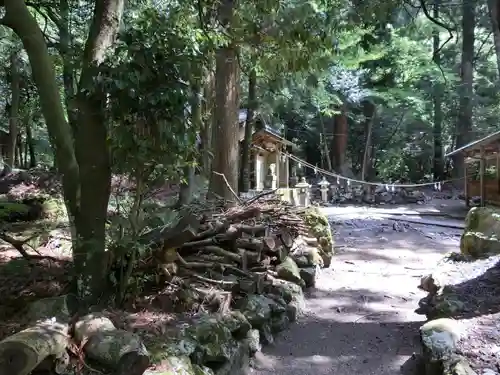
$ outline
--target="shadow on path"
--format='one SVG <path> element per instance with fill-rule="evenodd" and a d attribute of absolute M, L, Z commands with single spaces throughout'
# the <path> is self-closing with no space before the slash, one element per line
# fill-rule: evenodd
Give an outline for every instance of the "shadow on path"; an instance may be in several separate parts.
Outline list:
<path fill-rule="evenodd" d="M 324 301 L 328 299 L 343 300 L 342 308 L 335 307 L 333 303 L 328 311 L 321 311 L 314 307 L 286 332 L 277 339 L 274 345 L 267 347 L 255 358 L 255 368 L 249 373 L 263 375 L 273 374 L 278 375 L 310 375 L 398 374 L 401 366 L 414 352 L 418 344 L 418 329 L 422 323 L 421 321 L 403 321 L 399 311 L 389 308 L 385 310 L 371 308 L 368 304 L 372 302 L 383 302 L 387 297 L 368 290 L 343 291 L 339 294 L 320 290 L 309 294 L 308 306 L 315 306 L 315 298 Z M 364 296 L 369 302 L 364 301 L 360 296 Z"/>

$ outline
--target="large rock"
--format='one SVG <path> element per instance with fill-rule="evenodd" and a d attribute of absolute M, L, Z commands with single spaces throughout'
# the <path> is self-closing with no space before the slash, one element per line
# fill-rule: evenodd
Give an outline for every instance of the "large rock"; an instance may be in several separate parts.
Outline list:
<path fill-rule="evenodd" d="M 54 317 L 61 321 L 69 321 L 71 317 L 70 305 L 75 305 L 76 302 L 72 296 L 66 295 L 60 295 L 62 296 L 51 297 L 38 300 L 29 305 L 26 310 L 26 316 L 28 320 L 35 321 L 49 319 Z"/>
<path fill-rule="evenodd" d="M 423 346 L 423 357 L 425 368 L 425 374 L 430 375 L 476 375 L 464 357 L 457 353 L 457 343 L 461 336 L 461 329 L 460 325 L 456 320 L 444 318 L 429 321 L 423 325 L 420 329 L 421 342 Z"/>
<path fill-rule="evenodd" d="M 163 360 L 160 365 L 161 370 L 147 370 L 143 375 L 171 375 L 175 374 L 182 375 L 214 375 L 214 371 L 205 366 L 193 365 L 189 357 L 185 356 L 176 357 L 170 356 Z"/>
<path fill-rule="evenodd" d="M 185 330 L 185 338 L 190 340 L 196 343 L 195 350 L 190 356 L 194 364 L 202 365 L 206 363 L 210 363 L 214 364 L 218 363 L 223 364 L 229 361 L 234 354 L 237 342 L 232 333 L 230 328 L 219 317 L 212 317 L 207 314 L 199 318 L 197 322 Z"/>
<path fill-rule="evenodd" d="M 233 351 L 230 359 L 224 363 L 221 367 L 219 367 L 214 371 L 216 375 L 246 375 L 250 365 L 250 354 L 249 343 L 246 341 L 239 341 L 233 349 Z"/>
<path fill-rule="evenodd" d="M 304 287 L 304 283 L 300 275 L 300 272 L 298 267 L 294 260 L 288 255 L 283 261 L 283 262 L 276 267 L 276 271 L 279 279 L 280 278 L 287 281 L 293 282 Z"/>
<path fill-rule="evenodd" d="M 282 298 L 286 304 L 289 304 L 295 302 L 305 303 L 304 293 L 301 287 L 295 283 L 280 279 L 270 278 L 270 283 L 265 286 L 265 292 L 272 295 L 276 295 Z"/>
<path fill-rule="evenodd" d="M 324 265 L 323 259 L 318 248 L 319 247 L 308 246 L 304 243 L 302 246 L 298 246 L 291 254 L 292 259 L 293 259 L 299 268 L 314 267 L 316 266 L 323 267 Z"/>
<path fill-rule="evenodd" d="M 251 328 L 250 324 L 241 312 L 235 311 L 229 315 L 203 314 L 185 322 L 179 322 L 165 333 L 164 340 L 156 339 L 148 345 L 154 357 L 156 362 L 162 362 L 172 358 L 189 358 L 197 371 L 197 367 L 210 365 L 210 367 L 221 368 L 233 361 L 233 357 L 239 355 L 241 350 L 240 340 L 244 340 Z M 190 375 L 190 371 L 185 374 Z"/>
<path fill-rule="evenodd" d="M 500 214 L 491 208 L 479 207 L 474 207 L 468 213 L 465 220 L 465 228 L 461 238 L 460 249 L 463 255 L 475 258 L 485 257 L 492 254 L 500 254 Z"/>
<path fill-rule="evenodd" d="M 305 284 L 307 288 L 311 287 L 315 287 L 317 278 L 319 274 L 320 270 L 318 265 L 314 267 L 300 268 L 300 275 Z"/>
<path fill-rule="evenodd" d="M 321 253 L 320 254 L 323 259 L 324 266 L 329 268 L 334 251 L 334 244 L 331 227 L 326 216 L 322 213 L 320 209 L 316 207 L 312 207 L 305 210 L 304 216 L 304 220 L 312 235 L 317 239 L 320 246 Z"/>
<path fill-rule="evenodd" d="M 420 333 L 424 349 L 430 354 L 432 358 L 437 360 L 450 355 L 455 352 L 458 339 L 460 338 L 460 333 L 458 324 L 454 319 L 444 318 L 432 320 L 425 323 L 420 329 Z"/>
<path fill-rule="evenodd" d="M 238 306 L 241 312 L 248 320 L 253 328 L 261 329 L 264 325 L 269 323 L 272 317 L 279 316 L 287 312 L 286 303 L 283 299 L 282 301 L 262 295 L 249 295 L 244 298 Z"/>

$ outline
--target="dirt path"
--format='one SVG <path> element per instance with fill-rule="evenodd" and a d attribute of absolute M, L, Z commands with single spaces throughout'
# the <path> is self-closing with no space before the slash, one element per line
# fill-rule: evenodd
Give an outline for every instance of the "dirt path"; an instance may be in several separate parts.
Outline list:
<path fill-rule="evenodd" d="M 416 288 L 422 275 L 430 271 L 446 252 L 457 249 L 460 231 L 455 229 L 404 223 L 395 223 L 379 213 L 363 210 L 363 212 L 345 212 L 332 218 L 332 225 L 336 233 L 336 244 L 345 246 L 338 251 L 331 268 L 322 272 L 316 289 L 310 293 L 305 316 L 288 331 L 277 339 L 274 345 L 266 348 L 255 360 L 255 366 L 250 373 L 256 375 L 332 375 L 373 374 L 380 375 L 400 373 L 400 367 L 419 347 L 417 334 L 423 318 L 413 312 L 424 294 Z"/>

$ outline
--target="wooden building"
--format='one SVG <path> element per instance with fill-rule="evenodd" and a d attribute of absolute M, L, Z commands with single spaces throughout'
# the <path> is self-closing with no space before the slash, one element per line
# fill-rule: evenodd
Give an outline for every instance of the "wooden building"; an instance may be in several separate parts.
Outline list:
<path fill-rule="evenodd" d="M 290 170 L 289 159 L 282 154 L 283 151 L 290 151 L 296 146 L 291 142 L 282 137 L 277 130 L 270 126 L 269 122 L 261 116 L 257 116 L 252 136 L 250 163 L 251 189 L 257 191 L 261 191 L 267 189 L 285 189 L 289 188 L 289 182 Z M 244 138 L 246 119 L 246 110 L 242 109 L 239 113 L 240 135 L 240 143 Z"/>
<path fill-rule="evenodd" d="M 464 157 L 464 177 L 465 175 L 464 190 L 466 204 L 469 208 L 471 198 L 476 197 L 480 197 L 481 206 L 488 204 L 500 206 L 500 176 L 498 172 L 500 165 L 500 130 L 483 138 L 463 146 L 445 155 L 446 158 L 461 153 Z"/>

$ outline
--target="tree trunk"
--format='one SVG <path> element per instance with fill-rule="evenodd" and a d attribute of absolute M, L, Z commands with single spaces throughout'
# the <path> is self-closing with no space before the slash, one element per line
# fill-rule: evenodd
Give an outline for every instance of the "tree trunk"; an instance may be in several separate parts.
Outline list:
<path fill-rule="evenodd" d="M 16 144 L 15 161 L 15 166 L 23 168 L 22 162 L 23 156 L 23 149 L 22 138 L 21 134 L 18 133 L 17 136 Z"/>
<path fill-rule="evenodd" d="M 80 176 L 80 205 L 78 214 L 75 219 L 77 235 L 73 253 L 76 275 L 76 293 L 84 302 L 93 303 L 100 299 L 107 291 L 105 289 L 108 284 L 108 260 L 105 253 L 105 228 L 111 184 L 111 170 L 106 119 L 105 115 L 106 97 L 105 91 L 94 82 L 98 71 L 95 67 L 103 62 L 105 55 L 114 43 L 123 14 L 124 0 L 96 0 L 93 17 L 83 55 L 82 70 L 78 87 L 77 101 L 78 105 L 77 130 L 75 134 L 75 153 L 78 161 Z"/>
<path fill-rule="evenodd" d="M 487 2 L 490 15 L 490 19 L 491 23 L 493 38 L 495 50 L 496 55 L 497 67 L 499 74 L 499 81 L 500 79 L 500 0 L 488 0 Z"/>
<path fill-rule="evenodd" d="M 26 156 L 29 152 L 30 161 L 29 162 L 29 167 L 32 168 L 36 167 L 37 162 L 36 159 L 36 155 L 33 142 L 31 127 L 31 120 L 29 120 L 26 124 L 26 145 L 28 152 L 26 152 Z M 27 161 L 26 164 L 28 165 Z"/>
<path fill-rule="evenodd" d="M 237 191 L 239 156 L 239 134 L 238 111 L 239 100 L 238 95 L 238 87 L 239 69 L 237 59 L 237 47 L 231 42 L 228 46 L 219 47 L 216 53 L 216 91 L 216 105 L 215 112 L 216 126 L 214 130 L 214 149 L 213 172 L 210 179 L 209 193 L 210 197 L 218 196 L 228 200 L 234 200 L 231 190 Z M 233 0 L 222 0 L 219 6 L 219 14 L 221 18 L 221 24 L 228 29 L 231 27 L 235 5 Z"/>
<path fill-rule="evenodd" d="M 74 106 L 75 90 L 75 85 L 73 63 L 71 52 L 71 36 L 69 28 L 69 22 L 70 10 L 68 0 L 59 0 L 59 6 L 60 20 L 58 24 L 59 40 L 58 48 L 61 56 L 63 72 L 62 73 L 65 97 L 65 104 L 69 123 L 73 130 L 76 131 L 76 125 L 77 117 Z"/>
<path fill-rule="evenodd" d="M 239 185 L 239 190 L 242 192 L 248 192 L 250 188 L 250 175 L 249 170 L 252 135 L 254 126 L 255 111 L 257 110 L 256 86 L 257 82 L 257 75 L 255 66 L 256 62 L 254 58 L 252 64 L 253 65 L 249 75 L 248 88 L 248 104 L 246 121 L 245 126 L 244 138 L 241 145 L 242 149 L 241 155 L 242 159 L 240 162 Z"/>
<path fill-rule="evenodd" d="M 347 146 L 347 138 L 348 126 L 346 108 L 345 103 L 341 109 L 341 113 L 336 115 L 334 121 L 333 153 L 333 167 L 337 173 L 342 173 L 342 169 L 344 165 L 345 161 L 345 154 Z"/>
<path fill-rule="evenodd" d="M 177 205 L 179 208 L 190 203 L 193 195 L 193 188 L 195 173 L 195 168 L 194 164 L 189 164 L 184 167 L 184 179 L 181 181 Z M 202 128 L 202 110 L 201 105 L 202 87 L 200 83 L 193 85 L 191 107 L 192 126 L 198 131 Z M 195 158 L 193 155 L 192 159 L 193 163 Z"/>
<path fill-rule="evenodd" d="M 332 161 L 331 158 L 329 150 L 328 152 L 328 147 L 326 133 L 326 128 L 324 122 L 323 115 L 319 112 L 319 117 L 321 129 L 322 133 L 321 146 L 323 150 L 324 158 L 326 160 L 327 170 L 331 172 L 333 171 Z"/>
<path fill-rule="evenodd" d="M 18 52 L 16 51 L 11 53 L 10 59 L 11 73 L 11 99 L 10 108 L 9 131 L 9 141 L 7 147 L 7 152 L 2 173 L 3 176 L 11 173 L 15 163 L 16 145 L 18 130 L 19 107 L 20 103 L 20 84 L 19 59 Z"/>
<path fill-rule="evenodd" d="M 459 114 L 456 126 L 456 147 L 459 148 L 470 142 L 470 133 L 472 129 L 473 101 L 473 73 L 474 51 L 474 42 L 475 36 L 474 32 L 475 24 L 475 3 L 468 1 L 463 1 L 462 30 L 462 47 L 461 70 L 461 78 L 459 107 Z M 464 169 L 464 159 L 462 154 L 456 154 L 453 159 L 454 163 L 454 175 L 462 178 Z"/>
<path fill-rule="evenodd" d="M 442 123 L 443 119 L 442 106 L 442 85 L 440 81 L 436 80 L 434 83 L 433 92 L 434 122 L 433 130 L 434 146 L 433 174 L 435 180 L 442 180 L 444 176 L 444 165 L 442 139 Z M 440 27 L 434 24 L 433 33 L 433 60 L 436 65 L 440 66 L 441 62 L 441 54 L 439 50 L 440 46 L 440 36 L 439 38 Z M 439 19 L 439 12 L 440 0 L 434 0 L 433 11 L 433 16 L 435 19 Z"/>
<path fill-rule="evenodd" d="M 210 178 L 211 171 L 212 149 L 212 135 L 214 120 L 214 76 L 211 70 L 211 64 L 208 64 L 206 80 L 204 84 L 203 92 L 204 100 L 202 106 L 202 114 L 203 120 L 201 133 L 202 157 L 202 170 L 205 177 Z"/>
<path fill-rule="evenodd" d="M 373 103 L 369 101 L 365 101 L 364 104 L 365 126 L 365 147 L 363 157 L 361 173 L 361 180 L 365 180 L 370 168 L 371 162 L 371 157 L 370 153 L 371 149 L 372 137 L 373 119 L 374 121 L 376 107 Z"/>

